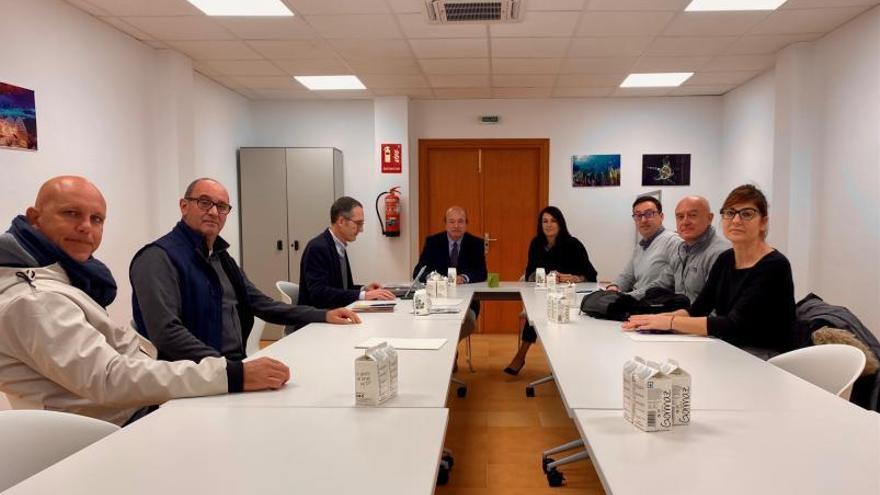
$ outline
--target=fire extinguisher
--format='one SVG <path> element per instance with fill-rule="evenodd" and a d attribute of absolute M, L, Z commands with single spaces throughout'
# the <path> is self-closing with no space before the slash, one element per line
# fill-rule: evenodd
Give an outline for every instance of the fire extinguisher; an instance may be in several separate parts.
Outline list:
<path fill-rule="evenodd" d="M 376 199 L 376 212 L 379 219 L 383 235 L 390 237 L 400 237 L 400 186 L 394 186 L 389 191 L 380 193 Z M 388 196 L 384 199 L 385 215 L 384 222 L 379 211 L 379 203 L 381 198 L 386 195 Z"/>

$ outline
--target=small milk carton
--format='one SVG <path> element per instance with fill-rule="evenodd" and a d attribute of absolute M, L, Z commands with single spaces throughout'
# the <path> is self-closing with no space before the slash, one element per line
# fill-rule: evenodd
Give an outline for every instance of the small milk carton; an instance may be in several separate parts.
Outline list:
<path fill-rule="evenodd" d="M 386 401 L 396 394 L 395 385 L 392 381 L 397 382 L 397 365 L 396 352 L 385 341 L 377 345 L 366 350 L 363 356 L 356 358 L 355 363 L 355 393 L 357 405 L 376 406 Z"/>
<path fill-rule="evenodd" d="M 640 356 L 635 356 L 632 360 L 625 361 L 623 368 L 623 405 L 624 417 L 628 422 L 633 422 L 633 377 L 640 367 L 645 366 L 645 362 Z"/>
<path fill-rule="evenodd" d="M 546 298 L 546 312 L 547 320 L 551 322 L 555 321 L 557 308 L 554 303 L 554 292 L 548 292 Z"/>
<path fill-rule="evenodd" d="M 575 285 L 570 282 L 564 287 L 564 292 L 566 304 L 568 305 L 569 309 L 577 308 L 577 298 Z"/>
<path fill-rule="evenodd" d="M 440 276 L 436 283 L 436 297 L 439 298 L 444 299 L 448 297 L 448 278 Z"/>
<path fill-rule="evenodd" d="M 430 302 L 427 293 L 426 289 L 419 289 L 415 291 L 413 298 L 413 310 L 416 315 L 426 315 L 430 314 Z"/>
<path fill-rule="evenodd" d="M 661 371 L 670 378 L 672 385 L 672 403 L 673 425 L 686 425 L 690 423 L 691 409 L 691 378 L 689 374 L 679 366 L 677 362 L 671 359 L 667 359 L 666 363 L 661 366 Z"/>
<path fill-rule="evenodd" d="M 426 287 L 425 287 L 428 299 L 432 299 L 438 297 L 437 293 L 437 289 L 438 283 L 441 277 L 436 271 L 432 271 L 426 278 Z"/>
<path fill-rule="evenodd" d="M 450 283 L 455 283 L 455 281 L 457 277 L 457 268 L 453 267 L 449 267 L 447 271 L 447 279 L 448 277 Z"/>
<path fill-rule="evenodd" d="M 555 271 L 550 271 L 546 276 L 546 285 L 548 289 L 555 289 L 557 284 L 557 272 Z"/>
<path fill-rule="evenodd" d="M 540 267 L 536 269 L 535 274 L 535 278 L 536 288 L 541 288 L 546 287 L 546 276 L 545 269 Z"/>
<path fill-rule="evenodd" d="M 447 288 L 447 297 L 451 298 L 455 298 L 457 294 L 457 282 L 456 284 L 457 276 L 457 269 L 453 267 L 448 268 L 447 279 L 448 283 Z"/>
<path fill-rule="evenodd" d="M 633 375 L 633 424 L 644 431 L 648 432 L 669 430 L 672 425 L 672 386 L 671 379 L 660 371 L 660 366 L 656 363 L 649 361 L 646 366 L 639 368 Z"/>
<path fill-rule="evenodd" d="M 398 390 L 398 354 L 396 350 L 393 346 L 388 345 L 385 349 L 385 352 L 388 360 L 388 364 L 390 381 L 390 393 L 389 398 L 397 396 Z"/>

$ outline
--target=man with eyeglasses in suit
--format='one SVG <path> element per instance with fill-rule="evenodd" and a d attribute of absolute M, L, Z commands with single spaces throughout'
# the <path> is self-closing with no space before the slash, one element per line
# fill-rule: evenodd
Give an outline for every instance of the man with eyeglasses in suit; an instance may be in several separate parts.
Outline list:
<path fill-rule="evenodd" d="M 252 284 L 227 251 L 229 244 L 219 235 L 232 208 L 226 188 L 215 179 L 201 178 L 192 182 L 179 202 L 182 218 L 170 233 L 147 245 L 134 256 L 130 268 L 134 320 L 139 332 L 152 341 L 163 359 L 189 359 L 197 362 L 203 358 L 223 356 L 231 360 L 244 360 L 246 343 L 256 317 L 275 324 L 300 326 L 312 322 L 324 322 L 340 324 L 359 323 L 358 315 L 347 309 L 320 310 L 313 307 L 286 304 L 268 297 Z"/>
<path fill-rule="evenodd" d="M 638 299 L 642 298 L 649 287 L 664 286 L 661 278 L 670 261 L 677 251 L 678 246 L 682 241 L 674 232 L 668 231 L 663 227 L 663 215 L 661 201 L 651 196 L 639 196 L 632 205 L 632 216 L 641 238 L 625 268 L 615 280 L 607 289 L 626 293 Z M 675 288 L 670 284 L 665 284 L 664 288 L 671 290 Z"/>

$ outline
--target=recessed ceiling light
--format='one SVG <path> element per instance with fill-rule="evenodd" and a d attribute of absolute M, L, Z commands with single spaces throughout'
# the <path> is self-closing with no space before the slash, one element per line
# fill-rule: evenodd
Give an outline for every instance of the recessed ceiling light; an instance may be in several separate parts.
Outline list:
<path fill-rule="evenodd" d="M 293 12 L 280 0 L 187 0 L 193 5 L 206 14 L 210 16 L 294 16 Z"/>
<path fill-rule="evenodd" d="M 621 83 L 620 87 L 624 88 L 651 87 L 674 87 L 679 86 L 693 75 L 693 72 L 684 72 L 682 73 L 637 73 L 631 74 Z"/>
<path fill-rule="evenodd" d="M 742 11 L 765 10 L 775 10 L 788 0 L 694 0 L 686 7 L 685 11 Z"/>
<path fill-rule="evenodd" d="M 294 76 L 298 82 L 310 90 L 316 91 L 321 90 L 362 90 L 366 88 L 360 80 L 355 75 L 336 75 L 332 76 Z"/>

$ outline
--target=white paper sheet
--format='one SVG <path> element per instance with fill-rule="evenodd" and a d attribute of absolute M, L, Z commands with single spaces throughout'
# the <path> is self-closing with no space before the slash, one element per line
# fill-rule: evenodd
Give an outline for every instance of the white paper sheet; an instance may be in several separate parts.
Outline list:
<path fill-rule="evenodd" d="M 457 308 L 463 303 L 464 299 L 440 298 L 431 298 L 431 307 L 446 308 Z"/>
<path fill-rule="evenodd" d="M 632 340 L 640 342 L 701 342 L 714 340 L 708 337 L 670 333 L 666 334 L 646 334 L 635 332 L 625 332 Z"/>
<path fill-rule="evenodd" d="M 399 350 L 438 350 L 444 346 L 448 339 L 441 338 L 391 338 L 373 337 L 355 346 L 355 348 L 364 349 L 380 344 L 382 342 L 386 342 L 391 346 Z"/>

